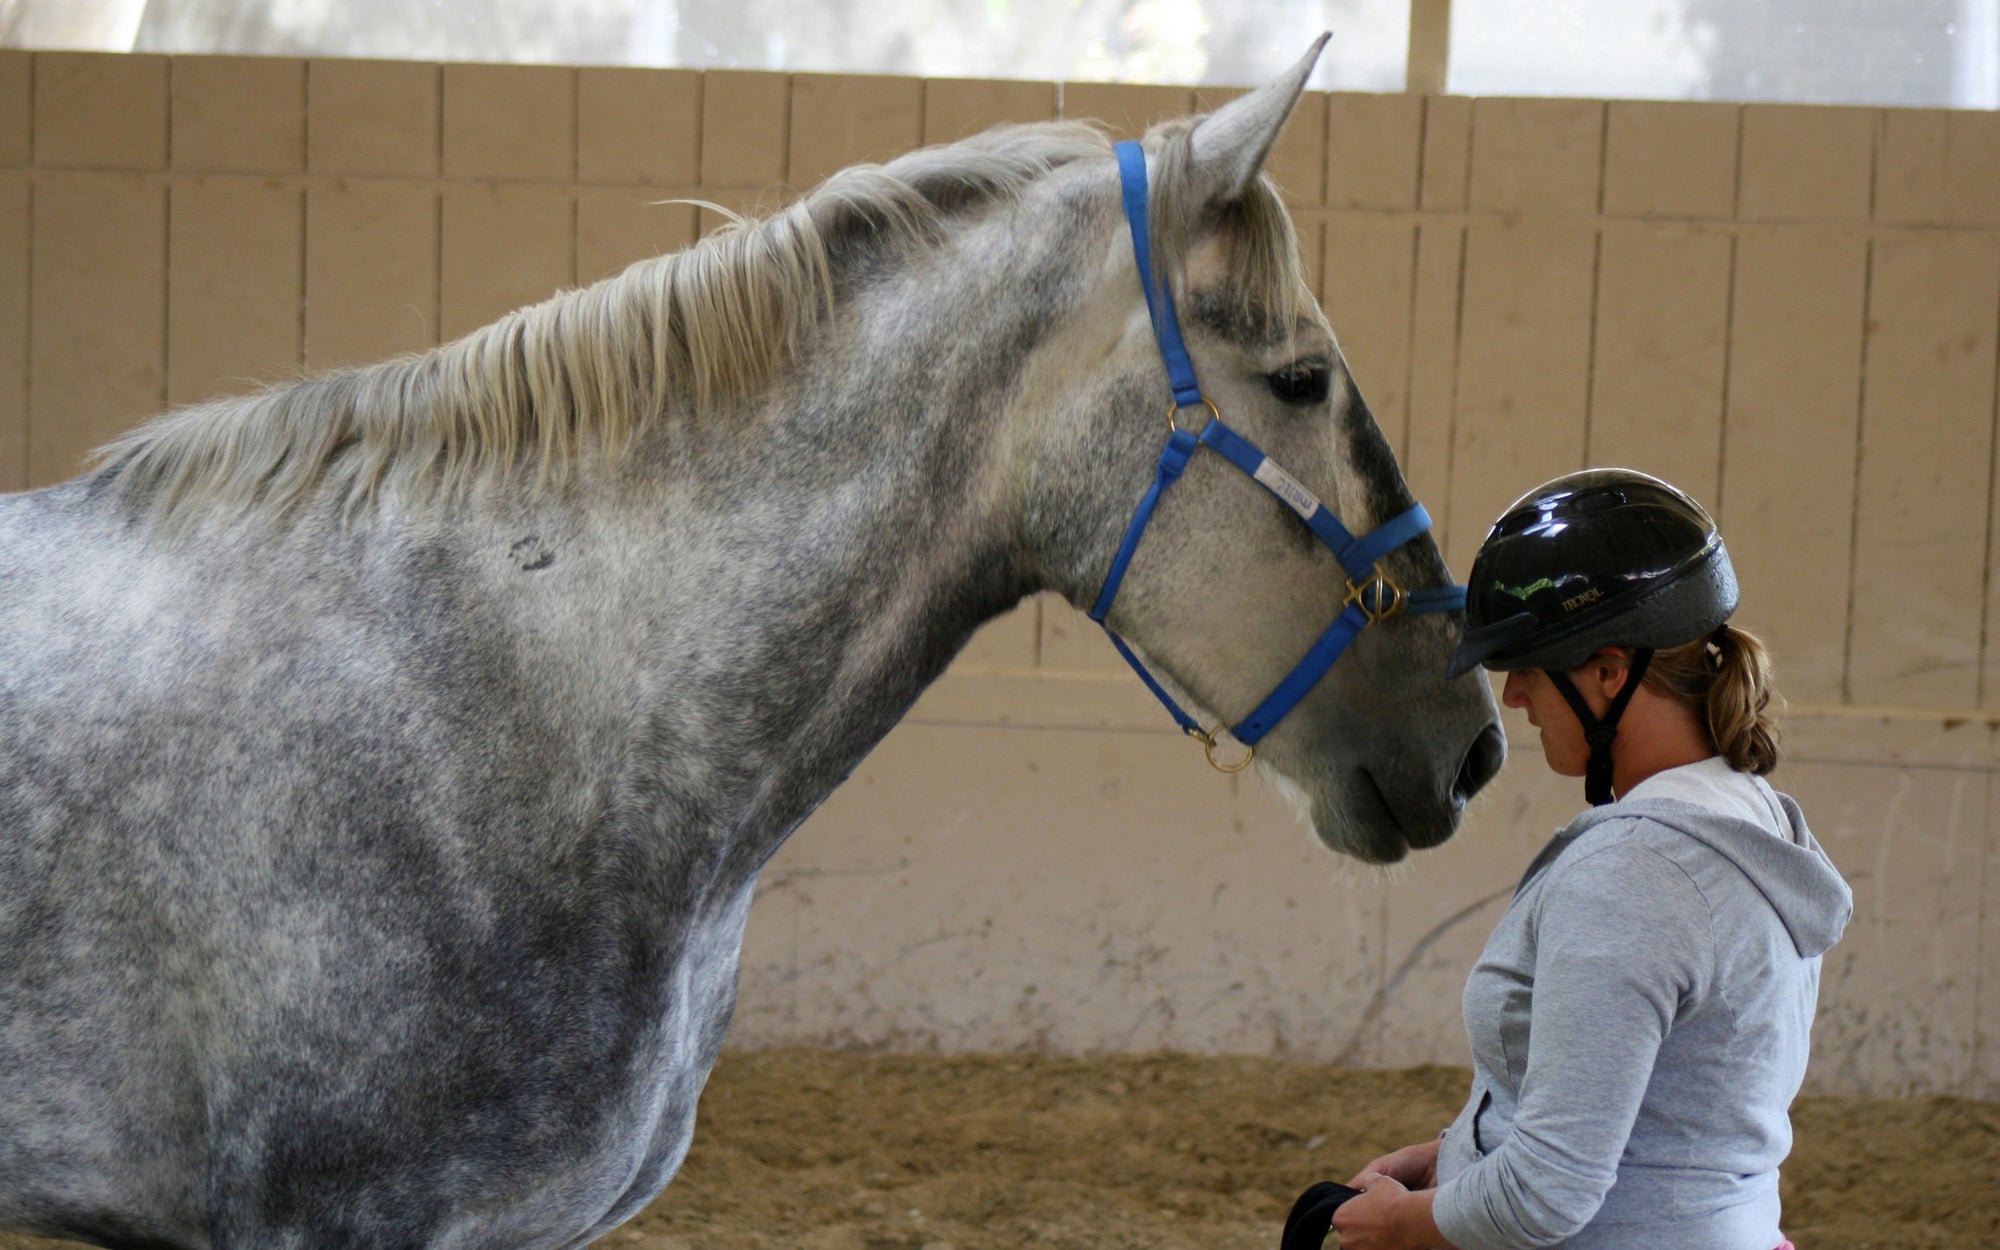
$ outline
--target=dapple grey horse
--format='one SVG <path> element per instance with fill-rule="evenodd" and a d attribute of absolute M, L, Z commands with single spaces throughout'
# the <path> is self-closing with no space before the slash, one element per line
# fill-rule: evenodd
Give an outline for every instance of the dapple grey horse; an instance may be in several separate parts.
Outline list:
<path fill-rule="evenodd" d="M 688 1149 L 699 1094 L 733 1009 L 741 935 L 758 868 L 892 726 L 980 624 L 1043 589 L 1089 604 L 1155 468 L 1170 406 L 1105 139 L 1085 127 L 1016 127 L 840 174 L 783 211 L 534 307 L 426 354 L 186 409 L 143 426 L 77 481 L 0 500 L 0 1226 L 122 1247 L 574 1247 L 627 1219 L 667 1183 Z M 1407 489 L 1300 278 L 1291 228 L 1260 168 L 1309 71 L 1310 56 L 1284 79 L 1209 116 L 1152 131 L 1153 238 L 1210 400 L 1358 531 L 1410 507 Z M 1457 621 L 1448 613 L 1375 624 L 1258 751 L 1331 848 L 1377 862 L 1441 842 L 1502 752 L 1486 685 L 1441 677 Z M 1206 453 L 1158 510 L 1109 621 L 1192 706 L 1227 717 L 1261 696 L 1340 610 L 1346 578 L 1292 510 Z M 1444 585 L 1448 572 L 1427 535 L 1382 561 L 1408 587 Z"/>

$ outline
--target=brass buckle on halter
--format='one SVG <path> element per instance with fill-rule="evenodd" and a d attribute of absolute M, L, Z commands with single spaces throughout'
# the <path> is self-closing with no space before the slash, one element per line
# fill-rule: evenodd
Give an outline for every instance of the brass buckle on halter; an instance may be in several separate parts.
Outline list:
<path fill-rule="evenodd" d="M 1254 760 L 1255 746 L 1245 746 L 1245 755 L 1238 761 L 1227 763 L 1219 761 L 1216 754 L 1219 737 L 1224 731 L 1224 726 L 1219 724 L 1205 732 L 1193 727 L 1186 727 L 1183 732 L 1204 744 L 1206 758 L 1212 767 L 1227 774 L 1234 774 L 1245 770 Z"/>
<path fill-rule="evenodd" d="M 1179 428 L 1176 419 L 1183 406 L 1170 401 L 1167 417 L 1171 433 L 1178 432 Z M 1209 409 L 1212 420 L 1220 420 L 1219 410 L 1214 402 L 1204 395 L 1197 401 Z M 1196 405 L 1186 405 L 1191 408 Z"/>
<path fill-rule="evenodd" d="M 1350 577 L 1342 608 L 1351 605 L 1359 607 L 1370 623 L 1376 623 L 1397 615 L 1407 608 L 1409 600 L 1408 592 L 1386 574 L 1378 563 L 1373 567 L 1371 576 L 1357 585 Z"/>

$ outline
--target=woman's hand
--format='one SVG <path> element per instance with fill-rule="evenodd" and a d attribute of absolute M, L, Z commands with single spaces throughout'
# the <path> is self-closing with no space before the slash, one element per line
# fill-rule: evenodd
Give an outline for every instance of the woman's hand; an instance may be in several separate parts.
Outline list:
<path fill-rule="evenodd" d="M 1347 1182 L 1350 1187 L 1361 1188 L 1360 1176 L 1370 1173 L 1376 1173 L 1393 1179 L 1412 1190 L 1434 1188 L 1436 1184 L 1436 1166 L 1441 1140 L 1434 1139 L 1402 1148 L 1367 1162 L 1358 1175 Z"/>
<path fill-rule="evenodd" d="M 1332 1227 L 1339 1236 L 1340 1250 L 1432 1250 L 1449 1245 L 1438 1232 L 1431 1214 L 1432 1193 L 1427 1190 L 1413 1192 L 1394 1177 L 1366 1169 L 1348 1183 L 1363 1192 L 1342 1204 L 1333 1214 Z"/>

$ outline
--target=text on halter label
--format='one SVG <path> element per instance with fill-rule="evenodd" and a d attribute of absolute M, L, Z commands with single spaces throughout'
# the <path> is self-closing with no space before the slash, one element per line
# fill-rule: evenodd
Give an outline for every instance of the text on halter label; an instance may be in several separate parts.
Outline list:
<path fill-rule="evenodd" d="M 1290 506 L 1303 518 L 1309 518 L 1321 507 L 1318 498 L 1267 457 L 1260 463 L 1253 476 Z"/>

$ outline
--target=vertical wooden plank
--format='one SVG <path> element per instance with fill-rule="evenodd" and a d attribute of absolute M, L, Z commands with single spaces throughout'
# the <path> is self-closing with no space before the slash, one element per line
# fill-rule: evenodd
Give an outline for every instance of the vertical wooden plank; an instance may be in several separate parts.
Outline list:
<path fill-rule="evenodd" d="M 1431 96 L 1425 98 L 1420 189 L 1420 208 L 1432 211 L 1460 211 L 1467 207 L 1471 161 L 1473 102 L 1465 97 Z"/>
<path fill-rule="evenodd" d="M 1117 139 L 1141 138 L 1146 129 L 1159 122 L 1187 115 L 1194 111 L 1194 92 L 1189 88 L 1161 85 L 1121 83 L 1064 83 L 1061 92 L 1061 116 L 1067 119 L 1092 119 L 1103 123 Z"/>
<path fill-rule="evenodd" d="M 1947 161 L 1945 187 L 1947 219 L 1952 225 L 2000 227 L 2000 114 L 1989 110 L 1953 110 L 1947 117 Z"/>
<path fill-rule="evenodd" d="M 1605 105 L 1591 100 L 1480 98 L 1473 103 L 1469 207 L 1479 211 L 1593 214 L 1598 210 Z"/>
<path fill-rule="evenodd" d="M 781 74 L 710 70 L 703 74 L 702 135 L 700 153 L 702 187 L 760 188 L 777 186 L 786 182 L 790 119 L 790 77 Z"/>
<path fill-rule="evenodd" d="M 1354 379 L 1392 447 L 1402 448 L 1407 442 L 1413 288 L 1417 229 L 1411 221 L 1374 214 L 1336 214 L 1325 224 L 1326 259 L 1320 292 L 1323 308 L 1336 333 Z"/>
<path fill-rule="evenodd" d="M 1995 320 L 2000 311 L 2000 240 L 1982 233 L 1926 233 L 1879 236 L 1874 243 L 1869 285 L 1855 542 L 1855 594 L 1848 664 L 1850 696 L 1860 703 L 1965 709 L 1979 702 L 1995 372 Z"/>
<path fill-rule="evenodd" d="M 2000 994 L 1993 991 L 2000 986 L 2000 851 L 1996 851 L 1995 831 L 2000 829 L 2000 788 L 1989 771 L 1984 824 L 1979 831 L 1984 853 L 1978 876 L 1981 888 L 1979 903 L 1979 958 L 1975 982 L 1972 1076 L 1964 1096 L 1988 1100 L 2000 1099 Z"/>
<path fill-rule="evenodd" d="M 358 60 L 314 59 L 308 63 L 308 103 L 307 162 L 313 173 L 397 177 L 434 177 L 439 169 L 439 68 L 430 64 Z"/>
<path fill-rule="evenodd" d="M 1400 445 L 1391 433 L 1413 491 L 1432 514 L 1441 545 L 1450 525 L 1451 457 L 1459 360 L 1465 231 L 1462 226 L 1421 220 L 1417 227 L 1410 327 L 1406 433 Z"/>
<path fill-rule="evenodd" d="M 1476 223 L 1468 228 L 1463 319 L 1450 484 L 1450 520 L 1445 532 L 1447 558 L 1464 568 L 1500 510 L 1535 484 L 1580 467 L 1583 461 L 1596 244 L 1594 229 L 1532 219 L 1521 222 Z"/>
<path fill-rule="evenodd" d="M 302 360 L 303 205 L 300 191 L 259 180 L 213 178 L 172 187 L 169 219 L 167 401 L 177 406 L 298 376 Z"/>
<path fill-rule="evenodd" d="M 923 144 L 950 143 L 1000 124 L 1044 122 L 1056 118 L 1056 89 L 1053 83 L 986 79 L 930 79 L 924 85 Z"/>
<path fill-rule="evenodd" d="M 313 371 L 368 363 L 399 353 L 425 349 L 438 343 L 438 196 L 433 190 L 350 180 L 336 187 L 311 190 L 307 198 L 305 360 Z"/>
<path fill-rule="evenodd" d="M 1803 105 L 1750 104 L 1743 107 L 1741 183 L 1738 214 L 1743 221 L 1864 222 L 1869 216 L 1876 110 Z"/>
<path fill-rule="evenodd" d="M 1741 535 L 1730 548 L 1743 593 L 1737 620 L 1770 641 L 1787 695 L 1795 701 L 1838 701 L 1843 698 L 1866 259 L 1865 236 L 1836 227 L 1743 229 L 1737 244 L 1720 515 L 1724 536 Z"/>
<path fill-rule="evenodd" d="M 31 190 L 25 181 L 0 184 L 0 491 L 19 491 L 28 485 L 27 425 Z"/>
<path fill-rule="evenodd" d="M 35 53 L 34 82 L 35 116 L 35 162 L 41 166 L 117 170 L 156 170 L 166 167 L 168 148 L 168 59 L 157 55 L 68 52 Z"/>
<path fill-rule="evenodd" d="M 1728 219 L 1735 208 L 1739 105 L 1709 102 L 1613 101 L 1609 103 L 1606 123 L 1604 212 L 1611 216 Z"/>
<path fill-rule="evenodd" d="M 838 170 L 860 162 L 882 162 L 921 146 L 923 115 L 922 82 L 912 79 L 867 75 L 800 74 L 793 77 L 787 182 L 800 191 L 811 187 Z"/>
<path fill-rule="evenodd" d="M 26 167 L 32 162 L 33 53 L 18 49 L 0 49 L 0 168 Z"/>
<path fill-rule="evenodd" d="M 1328 103 L 1326 166 L 1326 203 L 1330 208 L 1404 210 L 1416 207 L 1425 140 L 1423 96 L 1350 93 L 1333 93 Z"/>
<path fill-rule="evenodd" d="M 574 212 L 571 196 L 564 191 L 468 187 L 447 189 L 443 198 L 439 314 L 442 335 L 447 341 L 479 328 L 515 308 L 547 299 L 574 281 Z"/>
<path fill-rule="evenodd" d="M 691 205 L 655 203 L 650 195 L 608 191 L 579 194 L 577 209 L 576 263 L 578 284 L 588 284 L 621 271 L 634 262 L 679 251 L 696 240 L 696 211 Z"/>
<path fill-rule="evenodd" d="M 156 185 L 118 175 L 50 175 L 35 188 L 33 200 L 28 484 L 45 485 L 75 475 L 91 451 L 158 411 L 164 396 L 165 191 Z"/>
<path fill-rule="evenodd" d="M 1873 214 L 1877 222 L 1914 225 L 1946 222 L 1945 179 L 1949 147 L 1946 111 L 1891 108 L 1882 110 L 1876 151 Z"/>
<path fill-rule="evenodd" d="M 177 56 L 172 63 L 171 156 L 173 169 L 185 171 L 295 173 L 305 169 L 305 62 L 299 59 L 231 56 Z"/>
<path fill-rule="evenodd" d="M 690 188 L 699 181 L 701 114 L 701 75 L 696 71 L 594 66 L 577 70 L 577 177 L 582 182 Z"/>
<path fill-rule="evenodd" d="M 1728 316 L 1731 241 L 1727 236 L 1695 233 L 1676 226 L 1614 222 L 1605 226 L 1600 260 L 1588 462 L 1600 465 L 1625 465 L 1665 478 L 1713 507 L 1719 486 L 1721 425 Z"/>
<path fill-rule="evenodd" d="M 442 69 L 442 168 L 446 178 L 509 179 L 567 183 L 575 177 L 575 139 L 576 71 L 565 67 L 534 65 L 446 64 Z"/>

